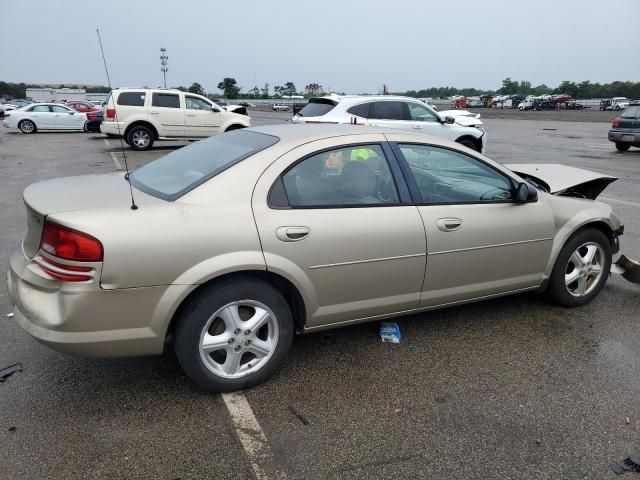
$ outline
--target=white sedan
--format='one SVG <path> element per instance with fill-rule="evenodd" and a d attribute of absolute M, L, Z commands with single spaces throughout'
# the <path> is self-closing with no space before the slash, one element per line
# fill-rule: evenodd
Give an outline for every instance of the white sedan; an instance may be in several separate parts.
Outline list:
<path fill-rule="evenodd" d="M 34 133 L 39 130 L 84 130 L 87 118 L 85 113 L 78 112 L 70 108 L 63 105 L 52 103 L 35 103 L 10 112 L 6 112 L 2 124 L 8 128 L 17 128 L 24 133 Z"/>

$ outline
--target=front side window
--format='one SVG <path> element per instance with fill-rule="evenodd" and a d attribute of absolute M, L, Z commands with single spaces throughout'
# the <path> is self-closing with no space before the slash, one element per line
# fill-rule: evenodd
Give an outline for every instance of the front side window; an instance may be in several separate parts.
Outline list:
<path fill-rule="evenodd" d="M 431 146 L 408 144 L 401 144 L 399 147 L 409 166 L 416 181 L 423 203 L 465 203 L 500 202 L 512 200 L 512 184 L 506 176 L 472 157 L 450 150 Z"/>
<path fill-rule="evenodd" d="M 152 106 L 156 107 L 175 108 L 180 108 L 179 95 L 175 94 L 157 93 L 153 93 L 152 100 Z"/>
<path fill-rule="evenodd" d="M 129 176 L 132 186 L 149 194 L 167 200 L 175 200 L 228 168 L 260 151 L 272 146 L 279 141 L 278 137 L 245 130 L 236 130 L 208 138 L 179 149 L 139 168 Z"/>
<path fill-rule="evenodd" d="M 369 114 L 369 118 L 373 119 L 394 120 L 408 120 L 405 110 L 404 102 L 390 101 L 373 102 Z"/>
<path fill-rule="evenodd" d="M 296 164 L 283 175 L 282 179 L 290 207 L 331 207 L 366 205 L 381 205 L 398 203 L 398 194 L 386 159 L 379 145 L 359 145 L 330 150 L 311 156 Z"/>
<path fill-rule="evenodd" d="M 209 103 L 197 97 L 185 96 L 186 105 L 186 109 L 195 110 L 202 110 L 211 111 L 213 107 Z"/>
<path fill-rule="evenodd" d="M 144 106 L 145 98 L 145 92 L 121 92 L 118 97 L 117 102 L 118 105 L 129 106 Z"/>
<path fill-rule="evenodd" d="M 410 117 L 412 121 L 433 122 L 438 122 L 438 117 L 425 107 L 417 103 L 407 102 Z"/>

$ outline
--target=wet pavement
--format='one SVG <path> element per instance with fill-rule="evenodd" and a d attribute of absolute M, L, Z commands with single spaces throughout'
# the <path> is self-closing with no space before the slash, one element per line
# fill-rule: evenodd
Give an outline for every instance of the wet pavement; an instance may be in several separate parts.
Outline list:
<path fill-rule="evenodd" d="M 537 295 L 525 294 L 401 318 L 402 343 L 381 344 L 374 323 L 297 337 L 284 368 L 270 381 L 244 393 L 268 440 L 275 464 L 291 479 L 366 478 L 513 479 L 618 479 L 609 465 L 640 449 L 640 287 L 613 276 L 597 299 L 584 308 L 569 310 L 550 305 Z M 0 281 L 0 369 L 20 361 L 24 369 L 0 383 L 0 479 L 153 478 L 163 479 L 254 478 L 249 458 L 239 441 L 222 397 L 201 392 L 182 374 L 172 354 L 134 359 L 85 359 L 62 355 L 40 345 L 5 316 L 10 310 L 5 283 Z M 606 139 L 607 123 L 596 123 L 487 119 L 488 154 L 503 163 L 563 163 L 621 177 L 601 194 L 620 212 L 626 226 L 621 252 L 640 259 L 640 149 L 619 154 Z M 0 130 L 0 263 L 6 271 L 10 253 L 18 247 L 26 225 L 21 196 L 23 188 L 36 180 L 59 176 L 114 171 L 120 142 L 89 134 L 16 134 Z M 182 144 L 165 144 L 161 150 L 127 154 L 132 169 Z M 281 121 L 287 114 L 256 112 L 253 124 Z"/>

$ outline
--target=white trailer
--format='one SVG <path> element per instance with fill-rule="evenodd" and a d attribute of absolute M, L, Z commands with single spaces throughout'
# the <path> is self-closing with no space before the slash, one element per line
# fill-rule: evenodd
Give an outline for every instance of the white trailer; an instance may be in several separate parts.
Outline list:
<path fill-rule="evenodd" d="M 59 102 L 63 100 L 71 101 L 72 100 L 86 101 L 86 89 L 56 88 L 26 88 L 26 97 L 35 102 Z"/>

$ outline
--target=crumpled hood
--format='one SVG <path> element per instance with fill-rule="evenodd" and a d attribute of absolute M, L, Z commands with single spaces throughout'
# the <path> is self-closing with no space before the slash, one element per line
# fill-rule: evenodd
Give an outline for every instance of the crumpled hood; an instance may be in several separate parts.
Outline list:
<path fill-rule="evenodd" d="M 460 110 L 455 110 L 439 111 L 438 114 L 443 118 L 447 116 L 455 117 L 455 123 L 464 126 L 470 126 L 483 125 L 483 121 L 479 120 L 481 114 L 472 113 L 466 110 Z"/>
<path fill-rule="evenodd" d="M 506 167 L 525 179 L 529 179 L 548 192 L 555 195 L 594 199 L 611 183 L 617 180 L 617 177 L 602 174 L 561 164 L 505 164 Z"/>

